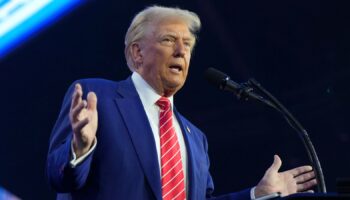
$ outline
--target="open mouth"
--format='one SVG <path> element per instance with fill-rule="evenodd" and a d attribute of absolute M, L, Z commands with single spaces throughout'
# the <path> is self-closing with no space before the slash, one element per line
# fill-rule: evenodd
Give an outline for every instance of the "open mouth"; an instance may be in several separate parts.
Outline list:
<path fill-rule="evenodd" d="M 172 71 L 178 72 L 182 71 L 182 66 L 180 65 L 174 64 L 176 65 L 171 65 L 170 68 Z"/>

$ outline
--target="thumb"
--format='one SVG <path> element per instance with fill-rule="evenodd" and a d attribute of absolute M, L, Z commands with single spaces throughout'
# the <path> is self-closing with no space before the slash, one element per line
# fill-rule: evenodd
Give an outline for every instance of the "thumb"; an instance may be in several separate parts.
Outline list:
<path fill-rule="evenodd" d="M 272 172 L 277 173 L 278 173 L 279 170 L 282 164 L 282 162 L 279 156 L 278 155 L 274 155 L 274 160 L 272 164 L 267 171 L 267 172 L 272 173 Z"/>
<path fill-rule="evenodd" d="M 97 108 L 97 97 L 95 93 L 93 92 L 89 92 L 87 96 L 87 108 L 90 110 L 96 110 Z"/>

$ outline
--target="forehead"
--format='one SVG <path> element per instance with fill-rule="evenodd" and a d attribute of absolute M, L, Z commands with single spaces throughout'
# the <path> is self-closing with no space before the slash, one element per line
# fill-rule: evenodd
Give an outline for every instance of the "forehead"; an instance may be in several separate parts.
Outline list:
<path fill-rule="evenodd" d="M 167 19 L 165 20 L 156 21 L 151 23 L 150 23 L 149 27 L 149 31 L 148 31 L 151 36 L 161 36 L 165 34 L 172 34 L 186 38 L 194 39 L 194 37 L 192 33 L 190 32 L 188 24 L 184 20 L 176 19 Z"/>

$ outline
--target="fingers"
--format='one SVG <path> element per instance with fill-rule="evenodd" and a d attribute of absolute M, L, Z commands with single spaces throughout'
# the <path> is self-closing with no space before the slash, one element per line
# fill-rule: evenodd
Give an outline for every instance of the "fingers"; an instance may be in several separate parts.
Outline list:
<path fill-rule="evenodd" d="M 96 110 L 97 108 L 97 97 L 95 93 L 93 92 L 89 92 L 87 98 L 87 109 L 92 110 Z"/>
<path fill-rule="evenodd" d="M 86 104 L 82 99 L 82 94 L 83 94 L 81 85 L 78 82 L 75 86 L 74 91 L 72 96 L 70 112 L 70 118 L 72 125 L 78 121 L 78 116 L 81 110 L 87 105 L 84 104 Z"/>
<path fill-rule="evenodd" d="M 310 166 L 300 166 L 302 167 L 298 167 L 287 171 L 290 173 L 295 177 L 296 177 L 302 174 L 312 171 L 312 167 Z"/>
<path fill-rule="evenodd" d="M 303 183 L 314 178 L 315 178 L 315 173 L 314 171 L 310 171 L 310 172 L 305 173 L 295 177 L 296 182 L 299 183 Z"/>
<path fill-rule="evenodd" d="M 89 122 L 89 118 L 86 118 L 82 120 L 77 122 L 78 123 L 74 123 L 72 129 L 73 127 L 73 132 L 76 133 L 80 133 L 84 126 L 88 124 Z"/>
<path fill-rule="evenodd" d="M 78 82 L 75 86 L 74 93 L 73 91 L 71 106 L 71 110 L 79 104 L 82 100 L 82 94 L 83 94 L 81 85 Z"/>
<path fill-rule="evenodd" d="M 298 192 L 311 191 L 313 191 L 309 189 L 311 188 L 317 184 L 317 183 L 316 179 L 312 179 L 312 180 L 307 181 L 301 184 L 297 184 L 297 190 Z"/>
<path fill-rule="evenodd" d="M 83 100 L 82 97 L 83 94 L 82 87 L 78 82 L 75 86 L 74 91 L 72 97 L 70 112 L 70 118 L 72 126 L 73 129 L 75 133 L 79 133 L 84 126 L 88 123 L 90 119 L 84 119 L 89 116 L 86 115 L 88 109 L 89 110 L 96 111 L 97 109 L 97 97 L 95 93 L 93 92 L 89 92 L 87 96 L 87 100 Z"/>
<path fill-rule="evenodd" d="M 295 178 L 295 179 L 297 183 L 297 191 L 300 192 L 306 191 L 307 192 L 313 192 L 313 191 L 309 189 L 311 188 L 317 184 L 317 180 L 315 178 L 315 173 L 314 171 L 310 171 L 305 173 L 300 175 L 300 174 L 296 177 Z M 306 166 L 304 169 L 300 168 L 298 169 L 301 171 L 297 171 L 301 173 L 306 172 L 303 170 L 308 170 L 313 169 L 309 166 Z"/>
<path fill-rule="evenodd" d="M 87 104 L 88 103 L 84 100 L 82 100 L 78 105 L 71 110 L 72 120 L 74 122 L 80 121 L 79 120 L 79 115 L 86 106 Z"/>
<path fill-rule="evenodd" d="M 274 155 L 274 160 L 271 166 L 270 167 L 267 171 L 270 173 L 274 172 L 277 173 L 278 173 L 279 170 L 282 164 L 282 162 L 279 156 L 278 155 Z"/>

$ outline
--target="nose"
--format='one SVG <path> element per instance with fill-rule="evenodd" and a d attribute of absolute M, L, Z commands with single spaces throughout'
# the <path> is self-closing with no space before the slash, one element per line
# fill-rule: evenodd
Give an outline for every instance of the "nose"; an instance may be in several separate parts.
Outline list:
<path fill-rule="evenodd" d="M 176 42 L 174 54 L 175 57 L 184 57 L 186 53 L 186 49 L 184 44 L 183 42 L 179 40 L 179 41 Z"/>

